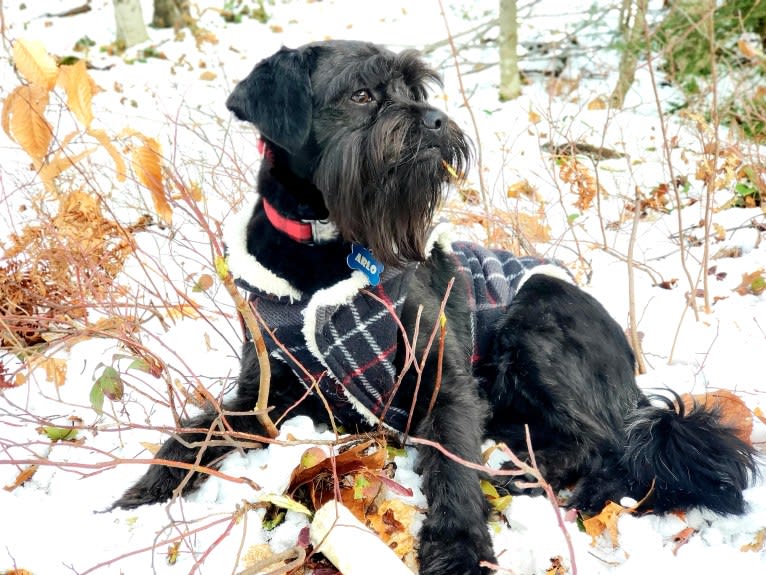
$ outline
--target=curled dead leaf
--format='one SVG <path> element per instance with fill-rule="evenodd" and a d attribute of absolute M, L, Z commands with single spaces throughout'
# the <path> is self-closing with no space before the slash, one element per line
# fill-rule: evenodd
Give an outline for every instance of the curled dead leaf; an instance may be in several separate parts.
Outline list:
<path fill-rule="evenodd" d="M 311 448 L 305 452 L 299 465 L 293 470 L 287 492 L 292 495 L 302 486 L 307 486 L 309 495 L 315 510 L 335 497 L 335 477 L 337 476 L 342 501 L 360 521 L 364 521 L 367 511 L 380 490 L 382 485 L 381 472 L 386 459 L 386 448 L 382 441 L 368 440 L 353 446 L 332 458 L 316 448 Z"/>

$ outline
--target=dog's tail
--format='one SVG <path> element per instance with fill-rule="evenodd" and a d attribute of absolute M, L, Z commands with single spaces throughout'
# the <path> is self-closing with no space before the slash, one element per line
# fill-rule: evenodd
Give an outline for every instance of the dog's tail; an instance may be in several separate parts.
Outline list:
<path fill-rule="evenodd" d="M 696 403 L 688 406 L 676 395 L 675 400 L 663 397 L 652 397 L 653 403 L 647 402 L 636 410 L 627 420 L 627 447 L 623 462 L 627 468 L 629 477 L 650 494 L 647 503 L 654 511 L 660 513 L 672 510 L 701 506 L 723 514 L 739 514 L 744 512 L 744 500 L 742 492 L 757 474 L 756 452 L 751 444 L 739 438 L 733 429 L 722 423 L 720 408 Z"/>

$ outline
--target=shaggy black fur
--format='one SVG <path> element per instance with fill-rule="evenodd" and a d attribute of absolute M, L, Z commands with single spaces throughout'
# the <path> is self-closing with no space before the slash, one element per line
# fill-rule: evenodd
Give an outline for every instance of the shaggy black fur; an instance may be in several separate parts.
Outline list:
<path fill-rule="evenodd" d="M 474 367 L 471 361 L 470 314 L 458 281 L 447 302 L 448 323 L 441 389 L 434 410 L 427 412 L 437 364 L 435 346 L 429 355 L 413 417 L 414 434 L 436 441 L 463 459 L 479 463 L 481 441 L 488 436 L 507 443 L 519 453 L 525 452 L 523 425 L 530 424 L 536 459 L 554 487 L 575 486 L 568 505 L 595 512 L 607 501 L 628 495 L 641 500 L 654 486 L 648 505 L 659 511 L 701 505 L 722 513 L 743 512 L 743 490 L 755 469 L 753 451 L 719 422 L 716 413 L 699 406 L 686 412 L 673 402 L 654 407 L 634 383 L 634 357 L 620 328 L 597 301 L 567 282 L 537 274 L 524 283 L 497 329 L 492 360 Z M 428 85 L 439 79 L 412 51 L 396 54 L 368 43 L 332 41 L 282 50 L 258 64 L 229 97 L 227 105 L 238 118 L 256 125 L 269 150 L 258 177 L 258 191 L 284 216 L 295 219 L 329 219 L 339 227 L 340 239 L 317 245 L 293 241 L 270 223 L 259 200 L 248 225 L 248 249 L 263 265 L 307 295 L 334 284 L 351 274 L 345 262 L 352 240 L 363 244 L 388 266 L 420 261 L 400 318 L 410 334 L 422 305 L 421 326 L 435 325 L 447 285 L 456 273 L 451 259 L 438 248 L 426 259 L 424 241 L 447 178 L 444 161 L 461 170 L 468 164 L 469 146 L 460 129 L 442 112 L 425 103 Z M 421 448 L 419 462 L 429 509 L 420 537 L 420 574 L 434 575 L 487 573 L 478 562 L 495 558 L 486 525 L 488 509 L 480 488 L 478 473 L 428 448 Z M 272 361 L 271 402 L 275 419 L 287 409 L 326 422 L 327 412 L 315 396 L 299 402 L 304 390 L 291 370 L 279 361 Z M 187 472 L 156 464 L 114 504 L 128 508 L 169 499 Z M 224 407 L 231 412 L 248 412 L 254 408 L 259 384 L 259 367 L 252 344 L 244 345 L 236 399 Z M 158 458 L 195 462 L 198 452 L 172 437 L 157 454 Z M 264 433 L 254 415 L 229 415 L 228 424 L 238 432 Z M 202 465 L 214 464 L 230 447 L 208 447 L 201 456 Z M 189 427 L 208 428 L 216 416 L 205 414 L 188 423 Z M 399 393 L 412 393 L 416 374 L 408 372 Z M 401 369 L 405 361 L 404 345 L 398 348 L 395 365 Z M 203 441 L 204 434 L 186 434 L 183 441 Z M 417 358 L 423 354 L 427 338 L 418 338 Z M 352 414 L 334 413 L 341 423 Z"/>

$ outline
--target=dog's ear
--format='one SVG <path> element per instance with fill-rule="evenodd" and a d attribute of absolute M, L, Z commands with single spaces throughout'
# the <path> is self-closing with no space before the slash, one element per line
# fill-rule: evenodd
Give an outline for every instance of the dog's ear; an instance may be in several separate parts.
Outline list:
<path fill-rule="evenodd" d="M 227 107 L 238 119 L 250 122 L 255 125 L 264 137 L 292 153 L 300 149 L 309 138 L 313 112 L 310 76 L 310 59 L 305 50 L 288 49 L 283 47 L 275 54 L 259 62 L 247 77 L 238 84 L 225 103 Z"/>

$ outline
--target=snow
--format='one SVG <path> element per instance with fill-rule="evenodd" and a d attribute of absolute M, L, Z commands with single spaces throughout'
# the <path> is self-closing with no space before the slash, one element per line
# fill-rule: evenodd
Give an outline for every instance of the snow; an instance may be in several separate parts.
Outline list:
<path fill-rule="evenodd" d="M 309 444 L 334 437 L 302 417 L 283 422 L 279 441 L 265 449 L 228 456 L 220 471 L 232 477 L 251 477 L 262 490 L 212 476 L 195 494 L 170 504 L 103 512 L 147 467 L 138 461 L 152 457 L 144 444 L 159 444 L 175 422 L 166 396 L 169 388 L 192 394 L 198 385 L 217 397 L 229 392 L 238 368 L 239 328 L 225 292 L 217 286 L 204 293 L 193 292 L 194 277 L 211 271 L 206 237 L 183 210 L 175 209 L 173 228 L 136 234 L 140 256 L 127 262 L 125 271 L 146 309 L 161 302 L 194 302 L 201 312 L 188 318 L 165 310 L 143 315 L 144 345 L 172 368 L 164 380 L 127 368 L 129 352 L 114 339 L 91 338 L 55 352 L 66 364 L 65 385 L 54 386 L 40 367 L 29 374 L 26 384 L 0 392 L 0 485 L 11 485 L 30 462 L 41 462 L 38 472 L 20 488 L 0 491 L 0 572 L 19 567 L 34 573 L 239 573 L 246 550 L 267 543 L 275 553 L 292 547 L 308 519 L 290 510 L 284 523 L 269 533 L 260 528 L 263 510 L 248 511 L 235 522 L 232 514 L 243 501 L 283 492 L 292 470 Z M 519 99 L 501 105 L 496 99 L 496 67 L 477 72 L 464 63 L 462 70 L 483 146 L 485 176 L 495 206 L 535 214 L 543 210 L 552 240 L 537 247 L 570 265 L 586 288 L 603 302 L 620 323 L 628 324 L 627 254 L 632 214 L 623 210 L 637 187 L 646 192 L 671 178 L 663 150 L 659 116 L 646 65 L 641 66 L 623 111 L 591 110 L 586 104 L 612 90 L 616 52 L 609 49 L 616 16 L 613 3 L 570 0 L 564 13 L 560 3 L 546 0 L 520 9 L 520 40 L 548 40 L 578 29 L 579 55 L 568 60 L 563 77 L 580 79 L 551 97 L 552 81 L 535 76 Z M 258 160 L 253 129 L 232 121 L 223 104 L 227 94 L 258 60 L 279 48 L 327 38 L 363 39 L 387 44 L 395 49 L 430 46 L 446 37 L 439 2 L 396 0 L 375 3 L 344 0 L 265 2 L 269 22 L 225 23 L 218 13 L 224 2 L 207 0 L 192 2 L 201 26 L 218 41 L 196 43 L 190 33 L 149 29 L 152 44 L 167 57 L 129 63 L 137 48 L 120 57 L 98 52 L 115 36 L 111 1 L 92 0 L 90 13 L 64 18 L 44 16 L 76 7 L 78 0 L 2 3 L 5 39 L 39 39 L 53 55 L 67 55 L 83 35 L 96 41 L 90 53 L 91 74 L 104 91 L 93 98 L 97 126 L 118 134 L 127 127 L 158 139 L 169 162 L 184 181 L 198 183 L 205 193 L 204 211 L 213 220 L 225 220 L 249 196 Z M 764 213 L 757 208 L 717 210 L 712 220 L 726 229 L 725 240 L 713 244 L 712 254 L 725 247 L 740 247 L 743 255 L 712 260 L 722 278 L 710 278 L 712 294 L 722 298 L 698 320 L 683 306 L 689 287 L 672 234 L 679 232 L 677 213 L 653 214 L 639 222 L 635 259 L 646 267 L 635 270 L 636 304 L 649 371 L 638 380 L 648 390 L 669 387 L 679 392 L 725 389 L 735 390 L 751 409 L 766 409 L 763 359 L 766 355 L 766 294 L 742 296 L 735 292 L 743 274 L 766 268 L 765 233 L 747 225 L 752 219 L 764 224 Z M 566 523 L 580 574 L 764 572 L 766 549 L 744 551 L 766 527 L 766 486 L 758 480 L 745 494 L 749 511 L 741 517 L 722 517 L 693 509 L 684 516 L 621 516 L 617 548 L 603 535 L 595 543 L 571 521 Z M 500 567 L 518 575 L 543 573 L 556 555 L 571 560 L 551 504 L 543 497 L 514 497 L 503 522 L 490 524 Z M 601 184 L 609 195 L 602 198 L 603 236 L 597 210 L 592 207 L 567 224 L 575 200 L 540 146 L 580 140 L 626 153 L 630 160 L 605 160 L 598 165 Z M 0 134 L 0 189 L 6 205 L 0 209 L 0 242 L 35 216 L 18 210 L 35 188 L 28 158 L 4 134 Z M 126 222 L 152 207 L 136 183 L 116 184 L 110 158 L 97 153 L 90 160 L 90 186 L 111 200 Z M 693 178 L 701 144 L 692 123 L 664 114 L 669 138 L 678 138 L 670 158 L 675 172 L 690 175 L 688 197 L 703 198 L 703 184 Z M 427 56 L 445 75 L 445 87 L 434 96 L 469 133 L 472 123 L 458 90 L 457 75 L 448 49 L 440 46 Z M 106 402 L 102 416 L 89 406 L 88 392 L 105 364 L 121 367 L 128 389 L 122 402 Z M 443 2 L 453 35 L 476 26 L 490 17 L 495 6 L 476 0 Z M 415 468 L 416 451 L 397 457 L 397 481 L 413 488 L 412 505 L 425 506 Z M 69 417 L 81 418 L 80 443 L 51 443 L 36 430 L 41 425 L 69 425 Z M 684 229 L 701 239 L 704 201 L 681 210 Z M 545 202 L 506 198 L 507 186 L 526 178 Z M 0 61 L 0 94 L 4 98 L 18 83 L 5 50 Z M 48 110 L 62 135 L 72 128 L 73 120 L 55 99 Z M 469 62 L 494 62 L 494 51 L 478 45 L 460 53 Z M 691 247 L 688 262 L 692 279 L 700 275 L 701 247 Z M 664 107 L 681 100 L 673 88 L 661 87 L 658 95 Z M 674 554 L 676 535 L 689 526 L 696 531 Z M 766 442 L 766 427 L 755 417 L 754 443 Z M 175 565 L 165 559 L 171 544 L 181 540 Z M 731 187 L 715 195 L 718 207 L 731 198 Z M 678 279 L 675 289 L 656 288 L 658 281 Z M 10 369 L 19 364 L 8 354 L 1 359 Z M 143 0 L 144 17 L 151 17 L 151 2 Z M 482 237 L 480 229 L 465 229 L 467 235 Z M 551 62 L 537 55 L 534 68 Z M 460 205 L 453 194 L 447 211 Z M 93 317 L 108 317 L 109 309 L 101 309 Z M 474 169 L 470 180 L 478 186 L 478 170 Z"/>

